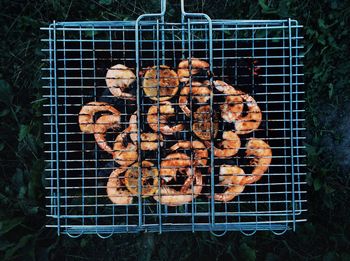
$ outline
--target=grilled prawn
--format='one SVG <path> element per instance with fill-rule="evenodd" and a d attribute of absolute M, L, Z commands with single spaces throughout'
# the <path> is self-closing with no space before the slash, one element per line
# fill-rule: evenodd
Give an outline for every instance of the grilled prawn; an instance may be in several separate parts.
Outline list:
<path fill-rule="evenodd" d="M 130 192 L 125 188 L 123 188 L 123 184 L 121 180 L 120 175 L 126 171 L 126 168 L 118 168 L 111 173 L 108 180 L 107 185 L 106 192 L 107 190 L 107 195 L 111 201 L 115 204 L 122 205 L 127 205 L 132 203 L 132 196 Z"/>
<path fill-rule="evenodd" d="M 95 124 L 94 127 L 94 136 L 95 140 L 100 148 L 110 154 L 113 154 L 113 150 L 108 144 L 106 140 L 106 133 L 108 129 L 115 129 L 119 127 L 120 120 L 120 116 L 118 115 L 113 114 L 109 115 L 103 115 L 97 119 Z"/>
<path fill-rule="evenodd" d="M 255 166 L 251 174 L 243 178 L 240 182 L 241 185 L 250 184 L 256 182 L 261 179 L 262 175 L 267 171 L 271 163 L 272 157 L 272 152 L 270 146 L 264 141 L 260 139 L 256 138 L 252 138 L 247 142 L 246 147 L 246 155 L 249 156 L 254 156 L 250 163 L 251 166 Z"/>
<path fill-rule="evenodd" d="M 126 66 L 121 64 L 116 64 L 118 65 L 113 66 L 107 71 L 106 78 L 106 84 L 113 96 L 124 99 L 129 99 L 133 100 L 136 98 L 132 95 L 123 91 L 126 89 L 135 81 L 136 77 L 134 73 L 127 67 Z"/>
<path fill-rule="evenodd" d="M 171 127 L 168 124 L 168 119 L 171 117 L 175 116 L 175 111 L 173 107 L 170 102 L 166 101 L 159 105 L 159 113 L 160 115 L 158 119 L 158 106 L 154 105 L 151 106 L 148 111 L 147 117 L 147 121 L 151 129 L 152 129 L 156 132 L 158 132 L 158 126 L 160 131 L 160 132 L 165 135 L 171 135 L 184 129 L 184 125 L 182 124 L 178 124 Z"/>
<path fill-rule="evenodd" d="M 228 158 L 233 156 L 236 155 L 241 145 L 241 142 L 239 137 L 235 132 L 231 131 L 224 131 L 223 134 L 223 141 L 222 141 L 217 145 L 219 146 L 214 147 L 214 153 L 215 157 L 222 158 Z M 211 147 L 211 143 L 209 141 L 205 141 L 206 146 L 209 148 Z"/>
<path fill-rule="evenodd" d="M 113 125 L 116 126 L 120 123 L 120 112 L 111 105 L 107 103 L 103 102 L 89 102 L 89 103 L 83 106 L 80 111 L 78 119 L 80 128 L 82 132 L 89 133 L 94 133 L 95 131 L 95 126 L 94 115 L 99 112 L 108 112 L 114 114 L 115 116 L 114 118 L 119 120 Z"/>
<path fill-rule="evenodd" d="M 209 88 L 210 84 L 208 80 L 203 83 L 193 81 L 190 86 L 190 84 L 188 84 L 181 89 L 179 100 L 179 106 L 185 114 L 186 116 L 190 117 L 191 111 L 188 107 L 188 99 L 191 92 L 192 98 L 192 99 L 196 99 L 199 103 L 206 103 L 210 99 L 211 89 Z"/>
<path fill-rule="evenodd" d="M 180 190 L 180 191 L 170 187 L 165 184 L 162 185 L 158 193 L 155 194 L 153 198 L 163 204 L 170 206 L 177 206 L 185 204 L 191 202 L 195 198 L 201 193 L 203 183 L 202 178 L 202 174 L 198 171 L 194 169 L 187 168 L 185 172 L 187 178 Z"/>
<path fill-rule="evenodd" d="M 201 60 L 197 58 L 190 58 L 192 59 L 187 59 L 180 62 L 178 66 L 178 70 L 177 72 L 180 82 L 188 82 L 190 77 L 194 77 L 199 80 L 198 78 L 202 77 L 207 78 L 210 76 L 210 71 L 209 73 L 210 65 L 205 61 Z"/>
<path fill-rule="evenodd" d="M 230 201 L 244 190 L 245 186 L 243 185 L 239 185 L 245 175 L 244 171 L 240 168 L 236 166 L 226 165 L 222 165 L 220 168 L 219 179 L 220 183 L 217 185 L 225 187 L 225 191 L 222 193 L 215 193 L 214 198 L 217 201 L 221 201 L 226 202 Z"/>

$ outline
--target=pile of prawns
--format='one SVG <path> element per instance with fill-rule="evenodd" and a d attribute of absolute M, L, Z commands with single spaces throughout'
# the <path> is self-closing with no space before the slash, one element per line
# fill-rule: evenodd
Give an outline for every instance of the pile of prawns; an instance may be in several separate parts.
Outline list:
<path fill-rule="evenodd" d="M 180 108 L 187 117 L 191 117 L 191 111 L 188 107 L 189 103 L 189 97 L 201 104 L 209 103 L 213 88 L 223 94 L 225 100 L 220 106 L 220 112 L 222 120 L 233 125 L 234 129 L 223 132 L 222 140 L 212 147 L 211 140 L 210 105 L 200 106 L 193 114 L 193 122 L 192 130 L 199 139 L 191 141 L 181 140 L 169 148 L 171 152 L 161 161 L 159 170 L 155 167 L 154 163 L 144 160 L 139 167 L 138 158 L 138 135 L 137 116 L 136 112 L 131 115 L 128 127 L 118 134 L 112 147 L 107 143 L 106 134 L 109 129 L 117 129 L 121 122 L 121 114 L 115 107 L 105 102 L 90 102 L 82 107 L 79 113 L 79 125 L 82 132 L 93 134 L 98 146 L 103 150 L 111 155 L 119 167 L 110 174 L 107 184 L 107 195 L 114 204 L 122 205 L 131 204 L 134 196 L 152 197 L 161 203 L 170 206 L 177 206 L 190 202 L 201 193 L 203 185 L 202 170 L 206 167 L 210 171 L 208 164 L 208 150 L 213 149 L 214 156 L 221 159 L 230 158 L 236 155 L 241 146 L 239 135 L 247 134 L 257 129 L 262 121 L 262 113 L 256 101 L 249 95 L 220 80 L 209 81 L 209 80 L 200 81 L 196 76 L 204 72 L 210 76 L 209 64 L 202 60 L 193 58 L 189 60 L 183 60 L 179 64 L 176 72 L 165 65 L 149 68 L 143 75 L 142 89 L 147 97 L 160 104 L 150 106 L 147 116 L 147 123 L 154 132 L 140 133 L 140 149 L 146 151 L 158 150 L 158 146 L 163 146 L 163 135 L 172 135 L 185 129 L 183 124 L 170 125 L 168 120 L 176 114 L 173 106 L 168 100 L 174 97 L 182 85 L 178 101 Z M 225 188 L 223 193 L 214 193 L 214 199 L 218 201 L 227 202 L 232 200 L 245 189 L 245 185 L 257 182 L 267 170 L 271 162 L 272 154 L 270 146 L 263 140 L 256 138 L 250 138 L 246 145 L 246 156 L 251 157 L 250 165 L 254 167 L 252 173 L 246 174 L 242 168 L 232 165 L 221 165 L 219 175 L 219 185 Z M 122 99 L 135 100 L 134 96 L 126 91 L 137 78 L 132 70 L 120 63 L 108 69 L 106 76 L 106 84 L 113 96 Z M 168 183 L 175 180 L 178 174 L 185 176 L 185 180 L 179 190 L 171 187 Z M 194 153 L 192 159 L 186 154 L 177 151 L 181 149 L 191 149 Z M 216 137 L 218 130 L 218 124 L 214 122 L 212 136 Z M 138 191 L 140 170 L 142 174 L 141 180 L 142 192 Z M 102 112 L 101 116 L 95 119 L 95 114 Z M 246 103 L 247 111 L 243 110 Z"/>

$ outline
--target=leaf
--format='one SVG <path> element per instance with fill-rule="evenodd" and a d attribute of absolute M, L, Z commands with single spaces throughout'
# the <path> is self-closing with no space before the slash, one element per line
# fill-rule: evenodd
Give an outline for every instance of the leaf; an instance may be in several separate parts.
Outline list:
<path fill-rule="evenodd" d="M 14 256 L 14 253 L 15 255 L 17 251 L 26 246 L 35 242 L 35 239 L 36 235 L 29 234 L 24 236 L 18 241 L 17 245 L 16 245 L 5 252 L 5 258 L 3 259 L 7 260 Z M 23 253 L 22 253 L 22 255 L 25 254 L 27 257 L 28 253 Z"/>
<path fill-rule="evenodd" d="M 0 80 L 0 102 L 2 102 L 8 105 L 10 105 L 12 103 L 13 97 L 14 96 L 10 85 L 5 81 L 4 80 Z"/>
<path fill-rule="evenodd" d="M 25 137 L 27 137 L 29 133 L 29 126 L 27 125 L 20 125 L 20 128 L 18 137 L 19 141 L 23 141 Z"/>
<path fill-rule="evenodd" d="M 0 111 L 0 117 L 3 117 L 9 114 L 10 112 L 10 110 L 8 109 L 2 109 L 4 110 Z"/>
<path fill-rule="evenodd" d="M 23 222 L 24 218 L 22 217 L 16 217 L 18 218 L 13 218 L 5 220 L 0 222 L 0 235 L 2 235 L 8 232 Z"/>
<path fill-rule="evenodd" d="M 350 254 L 348 253 L 342 253 L 341 255 L 341 259 L 342 261 L 346 261 L 350 260 Z"/>
<path fill-rule="evenodd" d="M 240 254 L 242 260 L 250 261 L 251 260 L 256 260 L 256 254 L 254 249 L 249 246 L 245 243 L 243 243 L 239 246 L 239 250 Z"/>
<path fill-rule="evenodd" d="M 327 252 L 323 257 L 322 260 L 325 261 L 329 261 L 338 260 L 336 253 L 332 251 L 329 251 L 331 252 Z"/>
<path fill-rule="evenodd" d="M 11 243 L 7 241 L 0 241 L 0 251 L 4 251 L 9 248 L 13 246 L 14 244 L 15 243 Z"/>
<path fill-rule="evenodd" d="M 319 178 L 315 178 L 317 179 L 314 179 L 313 184 L 315 192 L 316 191 L 320 190 L 322 186 L 322 183 L 320 179 Z"/>
<path fill-rule="evenodd" d="M 276 255 L 272 253 L 268 253 L 266 256 L 265 261 L 278 261 L 279 259 L 280 258 Z"/>
<path fill-rule="evenodd" d="M 326 29 L 327 27 L 325 23 L 324 19 L 320 18 L 318 20 L 318 24 L 321 29 Z"/>
<path fill-rule="evenodd" d="M 270 13 L 268 14 L 276 13 L 277 11 L 271 8 L 266 4 L 264 0 L 260 0 L 258 1 L 260 6 L 261 6 L 263 13 L 268 13 L 266 14 Z"/>
<path fill-rule="evenodd" d="M 103 5 L 109 5 L 113 3 L 113 0 L 99 0 L 99 3 Z"/>
<path fill-rule="evenodd" d="M 330 100 L 333 96 L 334 94 L 334 87 L 332 83 L 331 82 L 328 86 L 329 90 L 328 92 Z"/>

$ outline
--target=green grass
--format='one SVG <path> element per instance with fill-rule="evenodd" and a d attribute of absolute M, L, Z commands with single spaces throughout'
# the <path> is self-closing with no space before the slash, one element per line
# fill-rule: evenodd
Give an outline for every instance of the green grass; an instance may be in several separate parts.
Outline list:
<path fill-rule="evenodd" d="M 43 36 L 39 28 L 55 20 L 134 20 L 138 15 L 156 10 L 159 5 L 158 0 L 117 1 L 109 0 L 92 1 L 46 0 L 38 1 L 2 0 L 0 4 L 1 13 L 0 28 L 1 41 L 0 46 L 0 156 L 1 169 L 0 184 L 0 260 L 50 259 L 107 260 L 139 259 L 144 260 L 255 260 L 303 259 L 308 260 L 350 260 L 350 213 L 349 209 L 350 171 L 349 135 L 350 121 L 350 47 L 350 5 L 349 1 L 313 0 L 250 1 L 246 0 L 230 1 L 196 1 L 188 6 L 188 10 L 205 12 L 213 18 L 262 19 L 294 18 L 304 25 L 306 109 L 308 182 L 308 222 L 297 226 L 297 232 L 289 232 L 282 236 L 275 236 L 267 232 L 260 232 L 248 238 L 238 233 L 228 233 L 219 239 L 207 233 L 187 233 L 116 235 L 109 239 L 102 240 L 95 236 L 84 236 L 77 239 L 71 239 L 65 236 L 57 237 L 55 230 L 45 228 L 46 221 L 44 204 L 43 147 L 42 122 L 41 73 L 42 57 L 40 40 Z M 171 19 L 179 21 L 179 1 L 170 1 L 168 14 Z"/>

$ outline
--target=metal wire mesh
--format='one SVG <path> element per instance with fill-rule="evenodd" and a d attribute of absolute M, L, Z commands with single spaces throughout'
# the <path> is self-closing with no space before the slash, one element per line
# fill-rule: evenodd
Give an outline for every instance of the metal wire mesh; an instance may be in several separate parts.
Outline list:
<path fill-rule="evenodd" d="M 211 20 L 207 15 L 186 13 L 183 8 L 181 24 L 164 22 L 165 4 L 162 0 L 162 13 L 141 16 L 137 21 L 109 22 L 75 22 L 53 23 L 47 28 L 48 38 L 43 40 L 48 57 L 44 60 L 48 66 L 43 69 L 44 91 L 48 102 L 45 106 L 45 149 L 47 156 L 47 205 L 51 222 L 49 226 L 57 229 L 58 234 L 64 233 L 74 237 L 83 234 L 97 234 L 102 237 L 124 232 L 207 231 L 220 234 L 226 231 L 239 230 L 249 235 L 258 230 L 269 230 L 279 234 L 295 227 L 296 222 L 304 221 L 305 204 L 304 177 L 303 113 L 302 48 L 299 32 L 301 27 L 295 20 L 259 20 L 253 21 L 231 20 Z M 142 70 L 152 66 L 166 65 L 176 69 L 180 60 L 195 57 L 208 61 L 215 78 L 229 83 L 255 98 L 262 111 L 263 119 L 258 129 L 252 133 L 241 136 L 242 146 L 238 154 L 232 158 L 223 160 L 210 153 L 207 174 L 203 173 L 204 186 L 201 195 L 187 204 L 175 207 L 164 205 L 150 197 L 145 199 L 140 194 L 134 198 L 132 204 L 122 206 L 113 204 L 106 195 L 106 186 L 109 174 L 119 166 L 110 156 L 99 149 L 92 135 L 85 134 L 80 131 L 77 119 L 81 106 L 92 101 L 104 101 L 112 104 L 121 111 L 123 129 L 127 128 L 131 114 L 138 111 L 138 135 L 149 128 L 146 118 L 148 109 L 151 105 L 160 106 L 158 102 L 152 101 L 142 93 Z M 246 141 L 253 136 L 269 142 L 273 154 L 271 165 L 260 181 L 247 185 L 242 193 L 229 202 L 218 202 L 212 197 L 217 189 L 219 167 L 223 164 L 237 165 L 250 171 L 249 162 L 244 156 Z M 144 160 L 151 161 L 158 170 L 161 162 L 169 152 L 169 147 L 181 139 L 191 141 L 197 139 L 192 130 L 193 114 L 187 118 L 178 107 L 178 98 L 173 98 L 172 103 L 177 111 L 171 122 L 185 124 L 188 128 L 166 138 L 156 151 L 148 152 L 138 150 L 140 156 L 138 160 L 139 165 Z M 136 86 L 129 91 L 138 98 L 134 101 L 117 99 L 109 92 L 105 82 L 106 71 L 118 62 L 136 70 Z M 217 110 L 223 95 L 215 92 L 209 101 L 211 116 Z M 222 139 L 222 132 L 231 128 L 232 124 L 220 123 L 217 138 L 211 140 L 211 148 Z M 111 143 L 120 130 L 114 131 L 109 130 L 107 138 Z M 197 106 L 191 98 L 189 106 L 192 112 Z M 193 160 L 194 154 L 192 150 L 184 150 Z"/>

